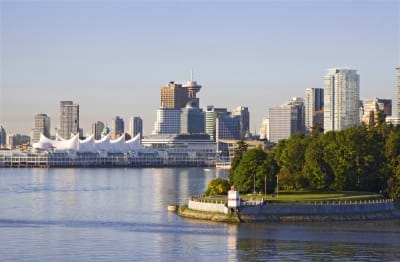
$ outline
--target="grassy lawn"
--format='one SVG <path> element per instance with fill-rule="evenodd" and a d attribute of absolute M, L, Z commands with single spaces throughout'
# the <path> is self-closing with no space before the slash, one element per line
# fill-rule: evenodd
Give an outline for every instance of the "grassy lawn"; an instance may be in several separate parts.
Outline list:
<path fill-rule="evenodd" d="M 345 191 L 341 192 L 320 192 L 316 193 L 310 192 L 280 192 L 279 195 L 273 196 L 271 194 L 267 195 L 259 194 L 250 194 L 246 195 L 241 193 L 241 198 L 244 200 L 258 200 L 263 199 L 275 203 L 296 203 L 321 202 L 321 201 L 326 202 L 338 201 L 343 202 L 366 200 L 372 200 L 383 199 L 383 196 L 379 194 L 368 192 L 364 192 Z M 202 197 L 203 200 L 212 202 L 217 201 L 226 201 L 226 195 L 222 195 L 220 196 L 216 196 Z"/>

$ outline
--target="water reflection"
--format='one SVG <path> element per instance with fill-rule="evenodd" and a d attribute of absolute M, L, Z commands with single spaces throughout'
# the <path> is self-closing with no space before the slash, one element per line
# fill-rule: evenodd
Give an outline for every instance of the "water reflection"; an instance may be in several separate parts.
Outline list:
<path fill-rule="evenodd" d="M 185 261 L 190 260 L 215 261 L 300 260 L 308 261 L 313 260 L 380 260 L 395 261 L 400 255 L 400 222 L 327 223 L 315 224 L 248 224 L 232 225 L 207 221 L 183 219 L 173 213 L 167 212 L 166 205 L 173 203 L 186 203 L 188 196 L 203 193 L 209 181 L 217 177 L 227 177 L 227 170 L 205 170 L 200 168 L 184 169 L 0 169 L 0 253 L 4 261 L 25 260 L 52 261 L 97 261 L 146 260 Z"/>

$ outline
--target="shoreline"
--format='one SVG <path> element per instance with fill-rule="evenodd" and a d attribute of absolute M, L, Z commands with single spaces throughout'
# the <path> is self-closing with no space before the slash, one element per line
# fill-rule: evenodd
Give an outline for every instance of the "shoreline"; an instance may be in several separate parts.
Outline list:
<path fill-rule="evenodd" d="M 387 211 L 351 213 L 341 214 L 336 213 L 328 214 L 284 214 L 280 215 L 274 214 L 269 215 L 267 214 L 253 214 L 255 215 L 247 214 L 226 214 L 218 212 L 201 211 L 190 209 L 186 206 L 180 206 L 178 209 L 178 215 L 184 218 L 213 221 L 215 222 L 232 223 L 236 224 L 241 223 L 263 223 L 272 222 L 287 223 L 310 222 L 342 222 L 365 221 L 400 220 L 400 210 L 396 208 L 393 210 Z"/>

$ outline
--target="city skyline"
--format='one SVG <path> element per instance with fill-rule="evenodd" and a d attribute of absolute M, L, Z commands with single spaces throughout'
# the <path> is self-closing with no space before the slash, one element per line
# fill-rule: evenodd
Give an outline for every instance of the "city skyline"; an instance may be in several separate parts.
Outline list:
<path fill-rule="evenodd" d="M 278 105 L 289 97 L 304 97 L 305 88 L 323 88 L 323 77 L 328 68 L 345 66 L 357 69 L 361 77 L 360 99 L 378 97 L 396 100 L 396 67 L 399 62 L 399 3 L 395 1 L 358 3 L 313 3 L 277 2 L 255 3 L 215 3 L 212 8 L 208 5 L 200 3 L 169 3 L 165 4 L 125 3 L 45 3 L 13 2 L 2 1 L 1 6 L 1 57 L 0 122 L 9 133 L 31 134 L 34 113 L 45 113 L 51 117 L 52 129 L 60 126 L 58 104 L 62 100 L 72 100 L 80 105 L 80 124 L 85 134 L 91 131 L 91 124 L 99 120 L 109 125 L 114 115 L 120 115 L 126 122 L 131 115 L 140 115 L 144 121 L 144 134 L 150 134 L 153 129 L 159 102 L 159 88 L 172 80 L 183 83 L 190 79 L 190 69 L 194 68 L 194 77 L 203 87 L 199 96 L 203 110 L 208 105 L 227 108 L 234 108 L 240 105 L 249 107 L 251 114 L 250 132 L 258 129 L 269 108 Z M 153 18 L 173 10 L 180 10 L 180 17 Z M 191 19 L 205 12 L 209 15 L 207 21 Z M 71 17 L 82 14 L 86 17 L 72 22 Z M 341 11 L 340 20 L 333 14 L 336 9 Z M 114 23 L 106 23 L 104 18 L 109 18 Z M 304 38 L 298 39 L 299 34 L 305 34 Z M 280 25 L 279 30 L 270 25 Z M 107 40 L 111 35 L 115 41 Z M 197 41 L 186 41 L 187 37 Z M 346 25 L 346 30 L 340 29 Z"/>

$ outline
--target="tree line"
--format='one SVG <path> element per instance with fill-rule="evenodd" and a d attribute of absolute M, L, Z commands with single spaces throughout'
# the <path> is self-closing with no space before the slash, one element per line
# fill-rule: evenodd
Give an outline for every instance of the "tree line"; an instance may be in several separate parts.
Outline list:
<path fill-rule="evenodd" d="M 248 149 L 244 141 L 239 142 L 235 150 L 228 181 L 235 186 L 241 193 L 260 192 L 271 193 L 275 191 L 277 183 L 282 190 L 332 191 L 358 191 L 381 192 L 395 199 L 400 199 L 400 126 L 395 127 L 383 123 L 376 127 L 359 126 L 340 131 L 331 131 L 326 133 L 316 132 L 309 136 L 295 135 L 288 139 L 279 142 L 272 151 L 266 152 L 260 148 Z"/>

